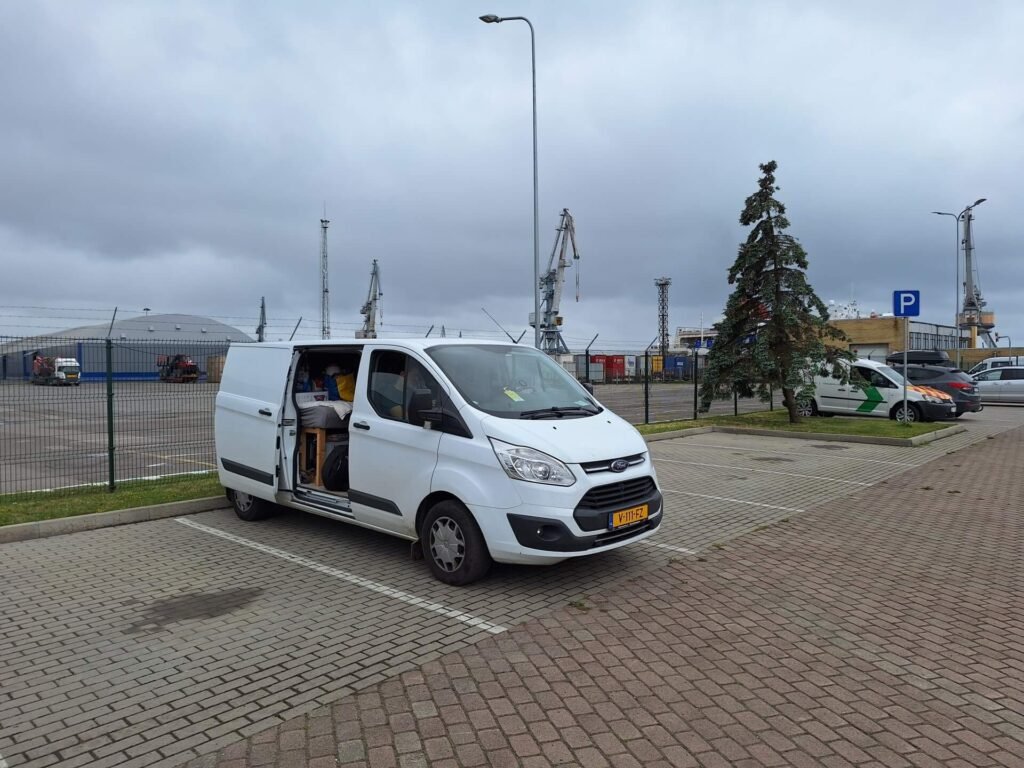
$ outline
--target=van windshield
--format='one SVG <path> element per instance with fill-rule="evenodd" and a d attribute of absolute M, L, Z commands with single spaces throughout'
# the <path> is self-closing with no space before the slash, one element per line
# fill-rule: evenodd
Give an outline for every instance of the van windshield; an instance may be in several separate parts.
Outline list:
<path fill-rule="evenodd" d="M 515 419 L 549 419 L 589 417 L 603 410 L 577 381 L 548 356 L 533 348 L 483 344 L 440 345 L 429 349 L 428 353 L 463 397 L 476 408 L 494 416 Z"/>
<path fill-rule="evenodd" d="M 877 370 L 891 380 L 898 386 L 903 386 L 904 382 L 904 378 L 901 374 L 891 367 L 887 366 L 880 366 Z"/>

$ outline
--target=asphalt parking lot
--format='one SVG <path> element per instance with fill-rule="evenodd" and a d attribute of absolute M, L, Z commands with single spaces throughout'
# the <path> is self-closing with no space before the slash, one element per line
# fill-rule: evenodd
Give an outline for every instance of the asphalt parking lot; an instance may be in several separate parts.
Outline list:
<path fill-rule="evenodd" d="M 19 381 L 0 382 L 0 494 L 102 484 L 108 481 L 107 391 L 104 382 L 83 382 L 79 387 L 42 387 Z M 151 381 L 115 381 L 113 391 L 115 476 L 116 482 L 213 470 L 215 466 L 213 415 L 218 383 L 201 382 L 186 384 Z M 685 383 L 651 383 L 645 417 L 652 421 L 693 418 L 693 386 Z M 638 384 L 596 385 L 595 394 L 606 406 L 633 424 L 645 421 L 644 388 Z M 766 408 L 759 400 L 740 400 L 737 407 L 742 413 Z M 710 413 L 733 413 L 733 401 L 715 401 Z"/>
<path fill-rule="evenodd" d="M 650 444 L 667 501 L 665 524 L 654 539 L 601 556 L 570 561 L 550 568 L 497 567 L 487 581 L 468 588 L 451 588 L 432 580 L 423 562 L 410 561 L 407 543 L 311 516 L 286 513 L 259 524 L 243 524 L 229 510 L 7 545 L 0 548 L 0 579 L 4 592 L 4 621 L 0 631 L 0 755 L 11 766 L 172 766 L 478 640 L 572 601 L 598 597 L 627 581 L 642 582 L 647 571 L 678 557 L 690 557 L 753 529 L 797 515 L 811 506 L 835 500 L 837 513 L 848 514 L 841 498 L 1024 422 L 1024 409 L 989 408 L 962 419 L 968 431 L 914 449 L 714 433 Z"/>

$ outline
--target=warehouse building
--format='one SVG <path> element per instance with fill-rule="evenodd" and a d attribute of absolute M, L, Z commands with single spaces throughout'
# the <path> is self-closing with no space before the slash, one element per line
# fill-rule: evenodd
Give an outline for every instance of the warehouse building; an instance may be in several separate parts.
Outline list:
<path fill-rule="evenodd" d="M 36 355 L 51 357 L 74 357 L 81 363 L 83 381 L 105 380 L 106 375 L 109 338 L 112 377 L 119 380 L 155 380 L 159 378 L 159 363 L 163 358 L 183 355 L 191 358 L 199 366 L 200 378 L 204 378 L 210 363 L 222 359 L 231 343 L 247 343 L 255 340 L 238 329 L 210 318 L 181 314 L 142 315 L 117 321 L 112 324 L 77 327 L 45 336 L 0 340 L 0 378 L 31 379 L 32 361 Z"/>

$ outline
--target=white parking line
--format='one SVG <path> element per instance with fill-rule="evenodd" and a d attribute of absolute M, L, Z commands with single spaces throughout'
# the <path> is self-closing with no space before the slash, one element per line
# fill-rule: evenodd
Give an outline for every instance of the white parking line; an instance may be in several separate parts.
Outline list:
<path fill-rule="evenodd" d="M 791 512 L 800 513 L 805 511 L 802 509 L 749 501 L 739 499 L 689 492 L 675 490 L 662 487 L 663 492 L 690 496 L 753 506 Z"/>
<path fill-rule="evenodd" d="M 437 614 L 451 618 L 494 634 L 505 632 L 507 628 L 474 616 L 367 579 L 357 575 L 272 547 L 196 522 L 187 518 L 175 518 L 175 521 L 192 528 L 310 569 Z"/>
<path fill-rule="evenodd" d="M 691 442 L 687 440 L 684 445 L 688 447 L 693 446 L 727 450 L 793 455 L 811 458 L 820 457 L 820 454 L 806 452 L 786 451 L 770 449 L 761 449 L 729 445 L 720 445 Z M 826 458 L 873 463 L 877 463 L 897 466 L 914 467 L 920 466 L 915 463 L 860 458 L 855 456 L 845 456 L 832 454 Z"/>
<path fill-rule="evenodd" d="M 829 477 L 812 475 L 774 470 L 748 468 L 731 465 L 725 465 L 706 463 L 685 461 L 673 459 L 659 458 L 658 462 L 674 463 L 704 467 L 733 469 L 745 472 L 754 472 L 774 474 L 800 478 L 821 480 L 831 482 L 863 486 L 869 486 L 873 483 L 844 480 Z"/>
<path fill-rule="evenodd" d="M 648 540 L 644 540 L 638 543 L 645 545 L 673 551 L 685 554 L 693 555 L 698 554 L 697 551 L 671 545 L 657 543 Z"/>
<path fill-rule="evenodd" d="M 8 768 L 8 764 L 1 754 L 0 755 L 0 768 Z"/>

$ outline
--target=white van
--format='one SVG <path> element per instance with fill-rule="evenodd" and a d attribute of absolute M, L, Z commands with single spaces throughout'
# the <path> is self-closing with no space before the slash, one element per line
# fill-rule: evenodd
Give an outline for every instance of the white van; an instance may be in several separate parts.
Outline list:
<path fill-rule="evenodd" d="M 1024 365 L 1024 363 L 1020 362 L 1023 358 L 1019 356 L 1011 357 L 991 357 L 981 361 L 968 371 L 968 375 L 974 375 L 991 369 L 1003 367 Z"/>
<path fill-rule="evenodd" d="M 949 394 L 932 388 L 912 384 L 907 387 L 907 414 L 903 413 L 904 380 L 902 375 L 888 365 L 867 359 L 856 359 L 849 367 L 848 381 L 830 376 L 817 376 L 814 380 L 814 397 L 800 403 L 800 413 L 804 416 L 862 415 L 882 417 L 911 422 L 956 418 L 956 406 Z"/>
<path fill-rule="evenodd" d="M 372 340 L 238 344 L 230 346 L 216 403 L 215 432 L 218 474 L 240 519 L 255 520 L 269 515 L 276 503 L 417 541 L 435 576 L 448 584 L 467 584 L 484 576 L 493 562 L 543 564 L 605 551 L 649 537 L 662 522 L 663 501 L 646 443 L 634 427 L 606 409 L 557 363 L 533 348 L 505 343 L 442 339 Z M 349 380 L 333 379 L 337 370 L 355 373 L 354 391 Z M 348 391 L 353 401 L 330 400 Z"/>

